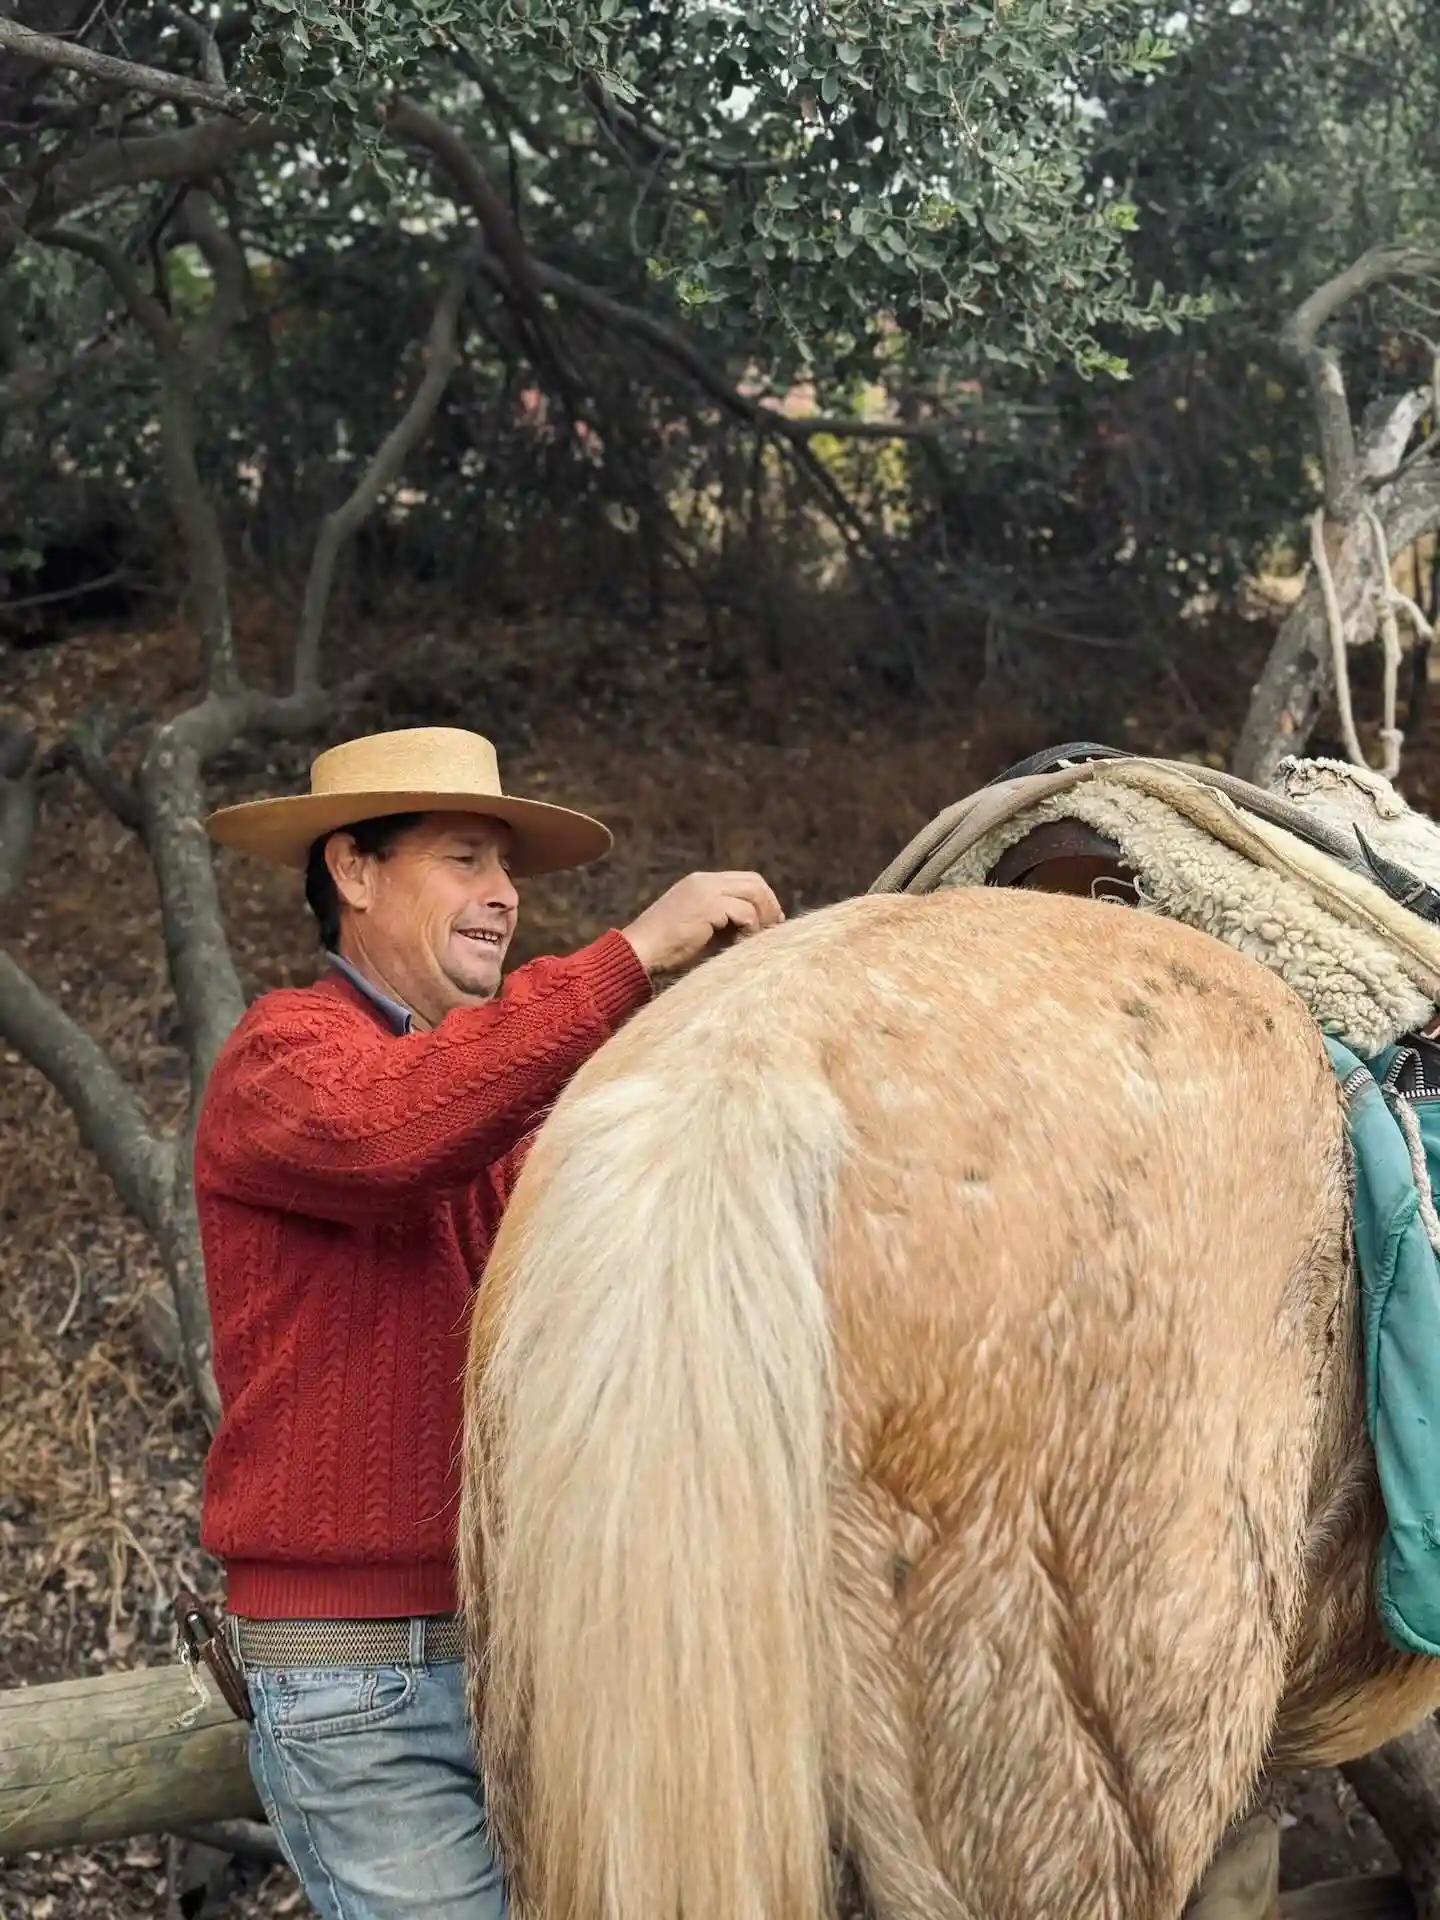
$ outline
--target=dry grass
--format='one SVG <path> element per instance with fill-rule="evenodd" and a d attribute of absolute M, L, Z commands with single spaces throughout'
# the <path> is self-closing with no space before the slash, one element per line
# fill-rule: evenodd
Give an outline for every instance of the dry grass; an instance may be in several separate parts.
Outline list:
<path fill-rule="evenodd" d="M 572 947 L 627 918 L 671 881 L 696 866 L 760 866 L 792 912 L 860 890 L 933 813 L 1038 743 L 1046 731 L 1022 711 L 983 714 L 964 727 L 953 688 L 918 706 L 882 709 L 863 687 L 794 674 L 740 681 L 715 669 L 712 640 L 685 625 L 642 647 L 622 622 L 563 622 L 475 630 L 429 611 L 419 640 L 380 625 L 350 633 L 352 661 L 380 670 L 374 689 L 332 733 L 436 720 L 475 725 L 498 739 L 507 785 L 594 811 L 617 828 L 617 853 L 595 871 L 531 884 L 517 956 Z M 140 1305 L 160 1274 L 144 1235 L 126 1219 L 55 1092 L 11 1053 L 0 1056 L 0 1320 L 0 1687 L 170 1658 L 167 1600 L 182 1581 L 218 1601 L 220 1574 L 196 1546 L 205 1437 L 180 1380 L 146 1359 L 139 1333 Z M 164 1127 L 181 1115 L 185 1083 L 159 937 L 153 879 L 140 851 L 71 778 L 49 790 L 27 885 L 0 913 L 0 938 L 112 1054 Z M 20 659 L 8 699 L 48 736 L 99 703 L 137 711 L 169 710 L 186 698 L 194 654 L 180 628 L 87 637 Z M 165 1911 L 164 1856 L 147 1842 L 31 1859 L 0 1871 L 0 1920 L 136 1920 Z M 316 964 L 311 933 L 295 879 L 225 856 L 220 867 L 227 922 L 246 990 L 306 979 Z M 1196 665 L 1178 703 L 1129 716 L 1122 737 L 1153 751 L 1223 753 L 1236 718 L 1236 686 Z M 235 756 L 217 771 L 217 798 L 302 786 L 309 749 L 288 747 Z M 235 1882 L 223 1911 L 234 1919 L 296 1910 L 295 1891 L 280 1871 Z M 290 623 L 281 610 L 256 597 L 243 608 L 242 649 L 259 666 Z M 1432 753 L 1413 762 L 1422 801 L 1439 764 Z"/>

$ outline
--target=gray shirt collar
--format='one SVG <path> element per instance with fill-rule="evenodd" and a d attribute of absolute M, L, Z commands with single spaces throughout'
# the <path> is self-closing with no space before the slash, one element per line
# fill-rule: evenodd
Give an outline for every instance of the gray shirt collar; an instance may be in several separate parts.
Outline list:
<path fill-rule="evenodd" d="M 328 956 L 328 964 L 342 975 L 377 1008 L 395 1034 L 404 1036 L 413 1030 L 414 1016 L 411 1010 L 392 998 L 374 984 L 338 953 L 332 951 Z"/>

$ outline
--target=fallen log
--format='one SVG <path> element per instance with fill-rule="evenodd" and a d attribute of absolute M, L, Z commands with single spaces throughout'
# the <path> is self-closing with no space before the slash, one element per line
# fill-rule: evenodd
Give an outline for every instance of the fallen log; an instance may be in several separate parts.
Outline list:
<path fill-rule="evenodd" d="M 202 1668 L 197 1679 L 206 1696 L 203 1705 L 183 1668 L 176 1664 L 0 1692 L 0 1858 L 32 1850 L 91 1845 L 150 1833 L 173 1833 L 226 1821 L 263 1819 L 246 1760 L 245 1733 Z"/>

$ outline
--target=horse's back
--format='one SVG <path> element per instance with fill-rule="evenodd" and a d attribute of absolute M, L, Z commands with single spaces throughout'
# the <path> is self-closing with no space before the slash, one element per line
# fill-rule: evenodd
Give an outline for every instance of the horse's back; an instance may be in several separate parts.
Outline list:
<path fill-rule="evenodd" d="M 1321 1347 L 1345 1253 L 1346 1181 L 1341 1100 L 1319 1036 L 1301 1002 L 1273 975 L 1222 944 L 1166 920 L 1062 898 L 970 890 L 899 903 L 846 929 L 824 971 L 833 983 L 816 1015 L 815 1061 L 846 1115 L 852 1137 L 835 1219 L 829 1276 L 843 1353 L 852 1356 L 856 1436 L 865 1431 L 864 1403 L 930 1405 L 947 1354 L 966 1446 L 950 1447 L 928 1502 L 956 1520 L 976 1508 L 979 1461 L 1041 1473 L 1155 1430 L 1181 1455 L 1233 1428 L 1241 1401 L 1273 1392 L 1265 1369 Z M 1275 1409 L 1276 1421 L 1314 1415 L 1310 1379 L 1301 1416 Z M 1305 1436 L 1280 1432 L 1273 1443 L 1300 1453 Z"/>

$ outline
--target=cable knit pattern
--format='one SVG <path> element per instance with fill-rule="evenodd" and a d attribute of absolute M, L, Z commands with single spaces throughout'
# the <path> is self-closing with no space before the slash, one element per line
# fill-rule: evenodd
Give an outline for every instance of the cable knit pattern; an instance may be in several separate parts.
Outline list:
<path fill-rule="evenodd" d="M 494 1003 L 453 1013 L 432 1033 L 393 1034 L 376 1008 L 339 975 L 261 997 L 236 1028 L 213 1070 L 197 1128 L 195 1178 L 223 1418 L 206 1464 L 202 1543 L 227 1564 L 230 1610 L 256 1618 L 377 1617 L 452 1610 L 462 1380 L 470 1300 L 529 1139 L 570 1076 L 650 994 L 649 983 L 625 937 L 613 931 L 576 955 L 517 968 Z"/>

